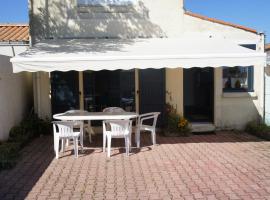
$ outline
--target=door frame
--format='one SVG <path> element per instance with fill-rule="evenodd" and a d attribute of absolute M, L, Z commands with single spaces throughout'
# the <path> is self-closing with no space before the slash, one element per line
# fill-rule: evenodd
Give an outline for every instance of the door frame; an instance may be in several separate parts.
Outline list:
<path fill-rule="evenodd" d="M 166 122 L 164 120 L 165 119 L 165 115 L 166 99 L 166 68 L 162 68 L 160 69 L 152 69 L 154 70 L 162 70 L 163 75 L 162 79 L 163 83 L 163 93 L 162 98 L 164 103 L 163 107 L 163 111 L 160 114 L 160 115 L 159 119 L 164 121 L 163 123 L 160 123 L 161 127 L 163 127 L 164 126 Z M 138 79 L 139 80 L 135 79 L 138 81 L 138 89 L 136 93 L 138 97 L 138 101 L 136 101 L 136 103 L 138 102 L 138 111 L 135 112 L 140 113 L 141 113 L 142 101 L 141 94 L 140 90 L 141 91 L 141 74 L 140 76 L 141 70 L 148 70 L 146 69 L 139 69 L 137 73 Z M 151 69 L 153 68 L 149 68 Z M 137 106 L 136 107 L 137 109 Z"/>
<path fill-rule="evenodd" d="M 136 78 L 136 81 L 138 81 L 138 91 L 137 89 L 136 92 L 138 95 L 135 96 L 138 96 L 138 111 L 136 112 L 140 113 L 141 102 L 140 93 L 141 88 L 140 81 L 141 77 L 140 76 L 140 70 L 144 70 L 145 69 L 141 69 L 136 73 L 138 73 L 137 76 L 138 80 Z M 158 70 L 163 70 L 164 75 L 163 77 L 163 81 L 164 85 L 163 86 L 164 90 L 163 99 L 166 105 L 166 70 L 165 68 L 161 68 L 161 69 Z"/>
<path fill-rule="evenodd" d="M 216 88 L 217 90 L 216 83 L 216 68 L 212 67 L 208 67 L 213 69 L 211 69 L 212 75 L 212 83 L 211 87 L 212 91 L 212 103 L 211 108 L 212 106 L 211 110 L 212 110 L 211 116 L 211 120 L 208 122 L 211 123 L 215 124 L 216 120 L 216 91 L 217 93 Z M 189 68 L 187 69 L 183 69 L 183 116 L 186 117 L 185 114 L 185 97 L 184 99 L 185 91 L 185 70 L 188 70 L 193 68 Z M 199 69 L 201 69 L 200 67 Z M 203 120 L 202 122 L 204 122 Z"/>
<path fill-rule="evenodd" d="M 84 91 L 83 76 L 83 71 L 79 71 L 79 75 L 78 73 L 79 79 L 78 77 L 79 83 L 79 106 L 80 110 L 84 110 Z"/>

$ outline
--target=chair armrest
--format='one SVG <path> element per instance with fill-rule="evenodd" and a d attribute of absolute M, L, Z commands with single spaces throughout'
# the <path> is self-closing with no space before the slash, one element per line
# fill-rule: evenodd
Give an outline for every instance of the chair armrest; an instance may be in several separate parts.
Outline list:
<path fill-rule="evenodd" d="M 148 113 L 142 114 L 139 115 L 139 118 L 146 117 L 147 116 L 157 114 L 153 112 L 152 113 Z"/>
<path fill-rule="evenodd" d="M 141 118 L 140 123 L 141 126 L 143 123 L 143 121 L 150 119 L 154 119 L 156 117 L 154 116 L 148 116 L 150 117 L 145 117 Z"/>
<path fill-rule="evenodd" d="M 53 130 L 54 134 L 59 132 L 57 130 L 56 126 L 57 128 L 57 123 L 53 122 L 52 121 L 53 126 Z"/>
<path fill-rule="evenodd" d="M 107 121 L 103 121 L 102 124 L 103 129 L 103 133 L 107 132 L 106 127 L 106 125 Z"/>
<path fill-rule="evenodd" d="M 150 113 L 140 114 L 139 116 L 140 118 L 143 117 L 151 115 L 159 115 L 161 113 L 159 112 L 152 112 Z"/>
<path fill-rule="evenodd" d="M 161 113 L 159 112 L 151 112 L 153 113 L 148 113 L 140 115 L 138 119 L 138 125 L 143 125 L 143 121 L 150 119 L 153 119 L 153 125 L 151 126 L 155 126 L 156 122 L 157 119 L 159 114 Z"/>

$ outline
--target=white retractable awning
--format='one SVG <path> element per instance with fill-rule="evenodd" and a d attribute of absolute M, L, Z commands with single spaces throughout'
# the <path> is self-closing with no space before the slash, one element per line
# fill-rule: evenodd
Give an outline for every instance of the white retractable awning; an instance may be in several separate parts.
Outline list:
<path fill-rule="evenodd" d="M 180 39 L 156 38 L 150 39 L 69 39 L 47 40 L 38 43 L 32 47 L 27 51 L 12 58 L 13 68 L 14 72 L 28 71 L 32 72 L 43 71 L 49 72 L 54 71 L 65 71 L 74 70 L 79 71 L 88 70 L 92 70 L 96 71 L 106 69 L 106 70 L 127 69 L 137 68 L 141 69 L 150 68 L 175 68 L 180 67 L 184 68 L 199 67 L 215 67 L 226 66 L 230 67 L 237 66 L 248 66 L 260 64 L 265 64 L 266 60 L 266 54 L 257 52 L 230 42 L 225 40 L 208 38 L 209 39 L 184 38 Z"/>

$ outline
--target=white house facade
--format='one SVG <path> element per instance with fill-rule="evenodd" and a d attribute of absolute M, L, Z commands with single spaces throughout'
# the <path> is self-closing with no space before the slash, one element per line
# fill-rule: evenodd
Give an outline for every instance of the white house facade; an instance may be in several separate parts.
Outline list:
<path fill-rule="evenodd" d="M 270 64 L 270 44 L 267 44 L 265 48 L 265 50 L 267 54 L 267 66 L 269 66 Z"/>
<path fill-rule="evenodd" d="M 101 49 L 93 54 L 99 56 L 105 45 L 112 53 L 108 56 L 121 53 L 134 55 L 136 45 L 126 49 L 129 40 L 140 39 L 144 42 L 139 43 L 145 51 L 151 45 L 153 54 L 159 54 L 163 51 L 166 56 L 168 64 L 155 63 L 158 69 L 143 69 L 136 65 L 130 70 L 120 70 L 125 68 L 124 64 L 120 62 L 121 69 L 112 71 L 106 70 L 94 71 L 94 66 L 83 65 L 81 70 L 59 72 L 56 67 L 52 70 L 46 70 L 49 66 L 44 70 L 33 70 L 36 71 L 50 71 L 48 72 L 35 72 L 34 77 L 34 102 L 36 112 L 42 117 L 51 117 L 53 113 L 62 112 L 72 108 L 98 111 L 107 106 L 120 106 L 126 109 L 140 112 L 159 111 L 164 112 L 167 102 L 176 108 L 178 113 L 186 117 L 192 122 L 206 122 L 211 124 L 217 129 L 242 129 L 248 121 L 264 119 L 264 63 L 260 62 L 227 67 L 228 62 L 214 62 L 210 65 L 203 64 L 217 59 L 210 58 L 204 61 L 202 57 L 194 64 L 189 66 L 183 61 L 187 52 L 199 52 L 202 48 L 207 52 L 213 46 L 209 55 L 217 52 L 226 51 L 232 54 L 234 50 L 249 51 L 264 54 L 264 35 L 252 29 L 195 14 L 184 9 L 184 0 L 120 0 L 114 1 L 102 0 L 56 0 L 48 2 L 47 0 L 29 0 L 30 14 L 30 33 L 33 44 L 43 50 L 39 55 L 47 56 L 43 41 L 53 49 L 60 49 L 61 41 L 67 41 L 62 46 L 63 51 L 54 53 L 57 58 L 70 51 L 85 53 L 86 47 L 94 43 L 90 41 L 98 41 L 96 46 Z M 170 49 L 166 46 L 169 40 L 181 41 L 181 45 L 171 44 L 179 54 L 185 55 L 177 67 L 168 57 Z M 117 39 L 124 42 L 111 46 L 103 40 Z M 64 65 L 72 65 L 71 56 L 78 59 L 73 53 Z M 235 45 L 235 49 L 231 49 L 226 43 Z M 48 59 L 43 62 L 39 61 L 41 68 Z M 34 50 L 25 57 L 30 57 Z M 72 40 L 72 45 L 66 44 Z M 108 62 L 102 62 L 107 65 L 111 64 Z M 203 41 L 210 41 L 209 45 Z M 144 64 L 149 67 L 144 59 Z M 164 40 L 166 44 L 161 44 Z M 125 51 L 121 51 L 122 46 Z M 193 56 L 193 61 L 197 60 Z"/>
<path fill-rule="evenodd" d="M 25 72 L 17 74 L 14 74 L 12 70 L 12 64 L 9 59 L 14 56 L 27 50 L 29 46 L 29 36 L 28 32 L 29 28 L 28 25 L 20 24 L 1 24 L 0 27 L 0 89 L 1 93 L 0 98 L 0 141 L 8 140 L 9 131 L 13 126 L 18 125 L 21 121 L 29 112 L 32 106 L 32 94 L 32 74 Z"/>
<path fill-rule="evenodd" d="M 270 125 L 270 44 L 267 44 L 265 48 L 265 50 L 267 54 L 267 66 L 265 70 L 265 123 L 268 125 Z"/>

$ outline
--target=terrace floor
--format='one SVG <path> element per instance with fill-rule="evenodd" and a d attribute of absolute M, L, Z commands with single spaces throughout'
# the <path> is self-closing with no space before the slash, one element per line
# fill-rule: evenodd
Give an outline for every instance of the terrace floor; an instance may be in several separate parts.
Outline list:
<path fill-rule="evenodd" d="M 143 147 L 139 150 L 134 148 L 130 156 L 126 157 L 123 149 L 115 148 L 112 153 L 112 157 L 108 159 L 101 149 L 101 135 L 95 136 L 92 145 L 88 144 L 84 153 L 80 153 L 79 158 L 75 160 L 71 148 L 67 150 L 65 154 L 60 154 L 59 160 L 54 159 L 53 144 L 53 137 L 45 136 L 35 140 L 23 149 L 22 159 L 14 169 L 0 172 L 0 199 L 120 199 L 270 199 L 270 142 L 264 141 L 250 135 L 227 132 L 221 132 L 214 135 L 203 135 L 180 138 L 157 136 L 158 145 L 153 148 L 150 144 L 150 136 L 143 134 L 142 139 Z M 123 145 L 122 141 L 112 142 L 116 146 Z"/>

